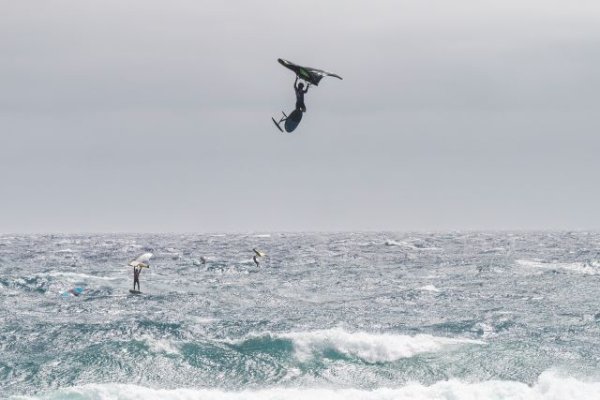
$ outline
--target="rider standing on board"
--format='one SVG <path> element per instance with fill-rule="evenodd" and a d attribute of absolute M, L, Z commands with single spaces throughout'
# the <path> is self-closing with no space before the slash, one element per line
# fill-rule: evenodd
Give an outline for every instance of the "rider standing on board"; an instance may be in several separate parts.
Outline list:
<path fill-rule="evenodd" d="M 140 287 L 139 276 L 141 272 L 142 267 L 134 267 L 134 280 L 133 289 L 135 292 L 136 284 L 137 284 L 138 291 L 140 291 Z"/>
<path fill-rule="evenodd" d="M 304 88 L 304 84 L 300 82 L 299 84 L 298 81 L 298 77 L 297 75 L 294 84 L 294 88 L 296 95 L 296 110 L 299 110 L 303 112 L 306 112 L 306 107 L 304 103 L 304 94 L 307 93 L 310 84 L 307 84 L 307 86 L 305 90 Z"/>

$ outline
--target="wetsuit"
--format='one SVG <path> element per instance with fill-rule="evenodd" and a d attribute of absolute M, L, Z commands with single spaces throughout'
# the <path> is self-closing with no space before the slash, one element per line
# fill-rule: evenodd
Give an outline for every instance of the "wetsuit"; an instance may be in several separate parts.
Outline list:
<path fill-rule="evenodd" d="M 257 256 L 253 256 L 253 260 L 257 267 L 259 267 L 259 262 L 257 258 Z"/>
<path fill-rule="evenodd" d="M 137 283 L 138 291 L 141 291 L 140 286 L 139 277 L 141 270 L 141 268 L 138 268 L 134 267 L 134 281 L 133 290 L 135 290 Z"/>
<path fill-rule="evenodd" d="M 304 101 L 304 94 L 307 93 L 308 89 L 308 84 L 305 89 L 301 89 L 301 88 L 297 86 L 297 78 L 294 84 L 294 88 L 296 95 L 296 109 L 302 111 L 302 112 L 306 112 L 306 107 Z"/>

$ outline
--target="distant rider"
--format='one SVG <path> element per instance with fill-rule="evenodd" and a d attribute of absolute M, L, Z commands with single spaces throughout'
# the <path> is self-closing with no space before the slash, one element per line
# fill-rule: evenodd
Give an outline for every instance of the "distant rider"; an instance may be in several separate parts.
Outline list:
<path fill-rule="evenodd" d="M 304 94 L 307 93 L 308 89 L 311 86 L 308 83 L 306 89 L 304 89 L 304 85 L 302 82 L 298 83 L 298 81 L 299 77 L 297 75 L 294 84 L 294 88 L 296 95 L 296 110 L 299 110 L 303 112 L 306 112 L 306 107 L 304 101 Z"/>
<path fill-rule="evenodd" d="M 258 259 L 264 256 L 265 255 L 254 248 L 252 249 L 255 254 L 253 257 L 253 260 L 257 267 L 261 267 L 260 266 Z"/>
<path fill-rule="evenodd" d="M 140 287 L 139 276 L 141 272 L 142 267 L 134 267 L 134 281 L 133 290 L 136 290 L 136 285 L 137 283 L 138 291 L 141 291 Z"/>

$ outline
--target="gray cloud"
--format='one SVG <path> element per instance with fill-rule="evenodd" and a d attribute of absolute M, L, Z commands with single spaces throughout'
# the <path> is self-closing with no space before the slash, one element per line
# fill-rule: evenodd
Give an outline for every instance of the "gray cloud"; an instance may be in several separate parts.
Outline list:
<path fill-rule="evenodd" d="M 594 183 L 600 163 L 597 159 L 599 90 L 600 5 L 590 1 L 455 1 L 306 1 L 302 7 L 287 1 L 65 1 L 7 2 L 0 30 L 0 123 L 3 128 L 0 152 L 0 222 L 2 231 L 156 231 L 522 229 L 599 229 L 600 217 L 595 211 L 600 195 Z M 276 63 L 277 56 L 338 72 L 345 81 L 327 80 L 307 94 L 308 111 L 297 133 L 279 135 L 269 118 L 293 107 L 292 75 Z"/>

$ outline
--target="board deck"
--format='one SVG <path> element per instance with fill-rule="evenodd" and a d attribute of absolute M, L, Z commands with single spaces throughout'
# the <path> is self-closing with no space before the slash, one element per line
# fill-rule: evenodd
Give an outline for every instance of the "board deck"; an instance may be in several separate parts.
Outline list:
<path fill-rule="evenodd" d="M 302 119 L 303 113 L 303 112 L 297 109 L 296 108 L 289 116 L 285 121 L 285 123 L 284 127 L 286 131 L 290 133 L 294 131 L 297 127 Z"/>
<path fill-rule="evenodd" d="M 129 292 L 132 294 L 138 295 L 142 294 L 142 292 L 137 290 L 130 289 Z"/>

